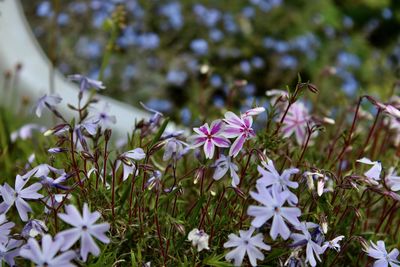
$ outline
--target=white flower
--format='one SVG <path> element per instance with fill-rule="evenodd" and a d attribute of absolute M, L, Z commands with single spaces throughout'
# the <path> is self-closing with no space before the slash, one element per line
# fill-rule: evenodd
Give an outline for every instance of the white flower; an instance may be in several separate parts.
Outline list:
<path fill-rule="evenodd" d="M 38 99 L 35 109 L 35 112 L 38 117 L 41 117 L 43 109 L 46 107 L 46 103 L 49 106 L 54 106 L 58 104 L 62 101 L 62 98 L 60 96 L 56 95 L 49 95 L 45 94 L 45 95 Z"/>
<path fill-rule="evenodd" d="M 370 240 L 371 246 L 367 249 L 366 254 L 367 252 L 368 256 L 373 258 L 376 259 L 376 260 L 373 266 L 376 267 L 386 267 L 389 265 L 392 267 L 398 267 L 400 263 L 397 259 L 399 252 L 397 248 L 393 249 L 389 254 L 386 249 L 384 241 L 380 240 L 375 244 L 371 241 Z"/>
<path fill-rule="evenodd" d="M 247 231 L 239 230 L 240 238 L 235 234 L 231 234 L 228 236 L 229 240 L 224 244 L 225 248 L 237 247 L 225 255 L 225 259 L 229 261 L 234 260 L 234 266 L 241 266 L 246 252 L 249 258 L 251 266 L 257 266 L 257 260 L 264 260 L 264 255 L 259 249 L 269 250 L 272 248 L 263 242 L 263 234 L 259 233 L 253 237 L 252 235 L 255 230 L 253 226 Z"/>
<path fill-rule="evenodd" d="M 389 168 L 388 174 L 385 179 L 387 184 L 393 192 L 394 191 L 399 191 L 400 189 L 400 176 L 397 176 L 397 172 L 395 171 L 393 167 Z"/>
<path fill-rule="evenodd" d="M 230 175 L 232 179 L 232 186 L 235 187 L 240 183 L 240 179 L 237 173 L 238 169 L 238 166 L 232 162 L 231 157 L 225 157 L 227 156 L 221 154 L 218 160 L 217 159 L 213 166 L 216 168 L 213 177 L 214 180 L 219 180 L 226 174 L 228 170 L 230 171 Z"/>
<path fill-rule="evenodd" d="M 307 183 L 308 187 L 311 191 L 315 189 L 314 182 L 315 179 L 317 182 L 317 192 L 318 196 L 322 196 L 323 193 L 333 191 L 333 181 L 327 176 L 321 173 L 317 172 L 312 172 L 307 171 L 303 174 L 307 179 Z"/>
<path fill-rule="evenodd" d="M 342 235 L 335 238 L 330 241 L 325 241 L 322 247 L 322 248 L 324 251 L 328 248 L 336 250 L 338 252 L 339 252 L 341 248 L 339 242 L 344 239 L 344 236 Z"/>
<path fill-rule="evenodd" d="M 372 161 L 369 159 L 364 157 L 364 158 L 357 160 L 357 162 L 358 162 L 369 165 L 373 165 L 368 171 L 364 173 L 365 176 L 370 179 L 376 180 L 380 180 L 380 175 L 382 170 L 382 166 L 380 161 Z"/>
<path fill-rule="evenodd" d="M 193 229 L 193 230 L 189 232 L 188 236 L 188 240 L 191 241 L 193 246 L 197 246 L 198 253 L 204 249 L 209 250 L 209 244 L 208 246 L 209 239 L 209 235 L 204 232 L 203 230 L 199 230 L 196 228 Z"/>

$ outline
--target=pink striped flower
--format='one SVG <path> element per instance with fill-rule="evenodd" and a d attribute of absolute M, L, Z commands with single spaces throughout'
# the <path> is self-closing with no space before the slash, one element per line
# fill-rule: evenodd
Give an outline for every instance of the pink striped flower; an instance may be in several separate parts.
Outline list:
<path fill-rule="evenodd" d="M 311 116 L 310 116 L 306 107 L 302 102 L 295 102 L 290 108 L 283 122 L 283 125 L 281 129 L 285 138 L 287 138 L 294 134 L 297 142 L 300 146 L 304 142 L 307 132 L 307 124 L 310 120 Z"/>
<path fill-rule="evenodd" d="M 223 122 L 220 120 L 216 120 L 211 123 L 211 127 L 206 123 L 198 128 L 192 128 L 197 134 L 191 137 L 193 141 L 193 148 L 201 146 L 204 144 L 204 150 L 206 157 L 210 159 L 214 156 L 215 146 L 220 147 L 230 147 L 230 141 L 226 138 L 224 133 Z"/>
<path fill-rule="evenodd" d="M 253 120 L 250 115 L 238 117 L 237 115 L 232 112 L 226 112 L 224 121 L 228 124 L 226 125 L 224 135 L 229 138 L 236 138 L 229 151 L 229 156 L 236 157 L 242 148 L 245 141 L 255 136 L 255 133 L 251 126 L 252 126 Z"/>

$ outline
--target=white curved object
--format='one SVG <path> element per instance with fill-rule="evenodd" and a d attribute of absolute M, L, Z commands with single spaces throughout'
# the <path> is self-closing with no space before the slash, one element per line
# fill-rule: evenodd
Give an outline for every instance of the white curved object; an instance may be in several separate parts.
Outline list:
<path fill-rule="evenodd" d="M 50 79 L 53 78 L 54 89 L 55 93 L 59 94 L 63 99 L 62 103 L 57 106 L 63 114 L 72 112 L 67 107 L 67 103 L 77 104 L 78 87 L 65 79 L 59 72 L 55 71 L 52 78 L 51 63 L 42 50 L 31 30 L 25 17 L 19 0 L 0 0 L 0 86 L 4 84 L 5 76 L 2 74 L 9 70 L 14 70 L 17 64 L 22 64 L 22 68 L 18 75 L 17 89 L 19 96 L 27 96 L 34 101 L 50 91 Z M 143 118 L 150 118 L 149 114 L 126 104 L 115 100 L 111 98 L 99 95 L 100 102 L 93 105 L 100 111 L 106 101 L 109 105 L 109 114 L 117 116 L 117 121 L 113 128 L 113 132 L 118 136 L 122 136 L 133 129 L 135 120 L 139 120 Z M 4 97 L 4 92 L 0 92 L 0 102 Z"/>

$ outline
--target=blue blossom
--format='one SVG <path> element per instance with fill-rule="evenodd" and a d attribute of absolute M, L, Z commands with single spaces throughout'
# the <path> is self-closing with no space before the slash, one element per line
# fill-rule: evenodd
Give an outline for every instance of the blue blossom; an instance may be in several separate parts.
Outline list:
<path fill-rule="evenodd" d="M 251 71 L 251 66 L 249 61 L 245 60 L 244 60 L 240 62 L 240 67 L 241 71 L 245 74 L 249 74 Z"/>
<path fill-rule="evenodd" d="M 107 223 L 94 224 L 102 215 L 97 211 L 91 213 L 86 202 L 83 206 L 83 212 L 82 216 L 74 205 L 67 205 L 65 208 L 66 213 L 58 214 L 59 218 L 74 228 L 72 228 L 61 232 L 56 235 L 56 241 L 62 240 L 60 247 L 63 252 L 71 248 L 80 238 L 80 254 L 83 260 L 86 261 L 89 253 L 91 253 L 95 256 L 100 255 L 100 250 L 93 237 L 104 243 L 110 243 L 109 238 L 105 234 L 111 226 Z"/>
<path fill-rule="evenodd" d="M 212 41 L 217 42 L 221 41 L 224 37 L 224 33 L 220 30 L 215 28 L 213 29 L 211 29 L 209 33 L 209 37 Z"/>
<path fill-rule="evenodd" d="M 36 237 L 37 235 L 41 235 L 43 236 L 48 230 L 48 229 L 44 222 L 39 220 L 33 219 L 34 220 L 29 220 L 25 225 L 21 233 L 22 236 L 27 239 L 31 237 Z"/>
<path fill-rule="evenodd" d="M 10 136 L 11 141 L 13 142 L 17 141 L 17 139 L 25 140 L 31 138 L 33 134 L 34 131 L 37 131 L 42 133 L 46 131 L 46 127 L 34 123 L 30 123 L 25 125 L 24 125 L 20 128 L 17 130 L 12 132 Z"/>
<path fill-rule="evenodd" d="M 14 258 L 20 255 L 20 248 L 23 243 L 23 240 L 10 239 L 5 242 L 0 244 L 0 263 L 1 265 L 3 261 L 5 262 L 10 266 L 16 266 Z"/>
<path fill-rule="evenodd" d="M 227 156 L 221 154 L 219 158 L 217 159 L 213 165 L 214 168 L 215 166 L 215 171 L 213 175 L 213 179 L 215 180 L 219 180 L 229 171 L 232 181 L 231 183 L 233 187 L 238 187 L 236 186 L 240 183 L 240 179 L 237 173 L 239 169 L 237 165 L 233 163 L 231 157 Z"/>
<path fill-rule="evenodd" d="M 380 240 L 376 244 L 371 241 L 370 240 L 371 245 L 366 251 L 369 257 L 371 257 L 375 259 L 374 267 L 386 267 L 389 265 L 392 267 L 398 267 L 400 263 L 400 261 L 396 258 L 398 258 L 399 252 L 397 248 L 393 249 L 390 253 L 387 252 L 384 241 Z"/>
<path fill-rule="evenodd" d="M 7 221 L 5 214 L 0 214 L 0 243 L 5 243 L 8 241 L 10 232 L 11 232 L 11 227 L 12 229 L 15 225 L 15 223 Z"/>
<path fill-rule="evenodd" d="M 53 13 L 50 1 L 43 1 L 38 5 L 36 10 L 36 14 L 41 17 L 50 17 L 52 14 Z"/>
<path fill-rule="evenodd" d="M 208 43 L 203 39 L 196 39 L 192 41 L 190 45 L 191 49 L 198 55 L 204 55 L 208 53 Z"/>
<path fill-rule="evenodd" d="M 159 47 L 160 40 L 157 34 L 155 33 L 153 33 L 149 32 L 151 33 L 145 33 L 138 36 L 138 40 L 137 42 L 139 46 L 143 49 L 149 50 L 153 50 Z"/>
<path fill-rule="evenodd" d="M 34 263 L 38 266 L 49 267 L 61 267 L 59 266 L 67 267 L 71 267 L 76 266 L 70 262 L 76 257 L 74 251 L 67 251 L 60 254 L 56 256 L 60 249 L 63 244 L 63 239 L 59 238 L 54 240 L 50 235 L 44 235 L 41 242 L 42 248 L 39 244 L 36 239 L 32 238 L 28 239 L 27 245 L 23 246 L 20 251 L 20 255 L 24 258 L 28 259 Z"/>
<path fill-rule="evenodd" d="M 212 8 L 207 8 L 204 6 L 200 4 L 196 4 L 195 6 L 194 4 L 193 10 L 196 15 L 200 21 L 202 23 L 208 27 L 214 27 L 218 22 L 221 18 L 221 13 L 219 10 Z"/>
<path fill-rule="evenodd" d="M 183 25 L 183 17 L 181 13 L 181 4 L 178 2 L 171 2 L 162 6 L 160 11 L 164 16 L 168 17 L 170 25 L 175 29 L 180 29 Z"/>
<path fill-rule="evenodd" d="M 256 56 L 255 58 L 254 56 L 251 60 L 251 63 L 254 68 L 258 69 L 263 68 L 265 63 L 264 64 L 264 60 L 260 57 Z"/>
<path fill-rule="evenodd" d="M 167 75 L 167 82 L 174 85 L 178 86 L 182 86 L 184 84 L 188 77 L 188 75 L 185 71 L 175 70 L 170 70 Z"/>

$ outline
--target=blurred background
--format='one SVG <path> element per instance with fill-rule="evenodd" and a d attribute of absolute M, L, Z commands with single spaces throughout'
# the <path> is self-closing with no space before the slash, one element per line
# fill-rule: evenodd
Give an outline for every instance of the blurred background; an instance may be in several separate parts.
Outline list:
<path fill-rule="evenodd" d="M 175 121 L 188 125 L 201 111 L 198 106 L 200 96 L 211 110 L 233 105 L 248 106 L 256 103 L 263 106 L 261 99 L 267 90 L 294 86 L 300 73 L 303 81 L 310 81 L 318 86 L 321 96 L 318 101 L 327 107 L 341 103 L 345 104 L 356 96 L 367 91 L 384 99 L 388 97 L 393 84 L 400 76 L 400 0 L 358 0 L 354 1 L 334 0 L 175 0 L 171 1 L 143 0 L 82 0 L 60 1 L 22 0 L 26 15 L 35 34 L 48 56 L 62 73 L 66 75 L 77 73 L 105 81 L 107 88 L 103 93 L 133 105 L 141 101 L 153 108 L 172 116 Z"/>

